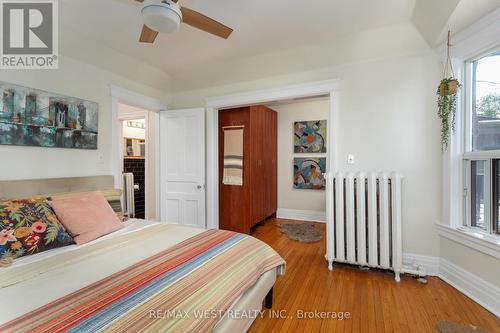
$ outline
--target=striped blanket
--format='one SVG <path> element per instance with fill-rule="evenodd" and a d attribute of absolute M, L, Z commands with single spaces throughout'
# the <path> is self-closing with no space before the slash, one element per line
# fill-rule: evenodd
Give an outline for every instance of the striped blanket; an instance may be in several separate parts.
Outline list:
<path fill-rule="evenodd" d="M 284 261 L 273 249 L 256 239 L 249 236 L 227 231 L 208 230 L 110 276 L 37 309 L 1 326 L 0 332 L 190 332 L 209 332 L 217 323 L 227 309 L 268 270 L 278 268 L 278 273 L 283 273 Z"/>

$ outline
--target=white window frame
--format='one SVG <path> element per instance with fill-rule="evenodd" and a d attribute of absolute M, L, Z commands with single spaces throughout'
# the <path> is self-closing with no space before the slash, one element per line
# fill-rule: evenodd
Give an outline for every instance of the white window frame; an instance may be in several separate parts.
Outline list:
<path fill-rule="evenodd" d="M 497 156 L 498 151 L 478 152 L 472 152 L 472 146 L 471 133 L 465 129 L 471 128 L 472 114 L 472 97 L 471 72 L 470 61 L 479 58 L 490 53 L 500 45 L 500 27 L 497 23 L 500 19 L 500 8 L 453 37 L 452 53 L 454 57 L 452 61 L 458 80 L 463 84 L 458 96 L 457 107 L 456 132 L 451 135 L 449 148 L 443 155 L 443 212 L 441 220 L 436 223 L 440 236 L 450 239 L 496 258 L 500 260 L 500 236 L 487 233 L 478 228 L 471 228 L 463 221 L 470 221 L 470 207 L 467 203 L 467 194 L 465 188 L 467 171 L 470 171 L 470 163 L 466 160 L 477 159 L 490 159 Z M 441 60 L 445 58 L 446 45 L 444 42 L 437 50 Z"/>
<path fill-rule="evenodd" d="M 464 81 L 463 85 L 465 98 L 464 107 L 462 111 L 465 115 L 464 127 L 463 132 L 465 150 L 463 154 L 464 166 L 464 192 L 465 196 L 464 201 L 464 213 L 463 226 L 469 228 L 475 232 L 482 232 L 488 235 L 499 236 L 496 234 L 492 234 L 493 221 L 491 219 L 492 214 L 491 210 L 492 206 L 491 198 L 492 194 L 492 159 L 500 159 L 500 150 L 480 151 L 473 151 L 473 142 L 472 133 L 473 125 L 472 121 L 473 117 L 473 88 L 472 63 L 499 50 L 500 48 L 500 41 L 497 46 L 466 61 L 464 66 L 465 70 Z M 472 225 L 471 202 L 472 191 L 470 190 L 471 178 L 471 161 L 485 161 L 484 178 L 484 220 L 486 229 L 480 228 Z"/>

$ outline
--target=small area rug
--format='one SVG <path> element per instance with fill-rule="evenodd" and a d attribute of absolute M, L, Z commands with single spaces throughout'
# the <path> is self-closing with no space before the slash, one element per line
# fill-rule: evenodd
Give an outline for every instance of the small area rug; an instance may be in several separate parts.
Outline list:
<path fill-rule="evenodd" d="M 442 320 L 441 320 L 437 322 L 437 326 L 440 332 L 443 333 L 494 333 L 492 332 L 478 327 L 472 326 L 468 326 L 448 321 Z"/>
<path fill-rule="evenodd" d="M 322 238 L 320 231 L 312 224 L 306 223 L 300 224 L 279 224 L 278 226 L 281 232 L 285 234 L 289 239 L 306 243 L 319 242 Z"/>

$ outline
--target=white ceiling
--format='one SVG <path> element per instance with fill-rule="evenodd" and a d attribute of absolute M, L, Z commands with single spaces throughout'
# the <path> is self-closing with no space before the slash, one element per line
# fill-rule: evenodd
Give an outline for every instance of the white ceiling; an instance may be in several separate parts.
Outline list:
<path fill-rule="evenodd" d="M 376 28 L 411 21 L 416 1 L 424 0 L 219 0 L 180 0 L 182 5 L 201 12 L 233 28 L 234 32 L 227 41 L 183 24 L 178 32 L 167 35 L 161 33 L 153 45 L 139 43 L 138 39 L 142 25 L 139 4 L 132 0 L 60 0 L 60 27 L 61 53 L 108 69 L 119 74 L 163 89 L 176 90 L 176 82 L 184 82 L 183 89 L 188 87 L 195 73 L 208 68 L 223 71 L 225 64 L 263 55 L 283 52 L 314 45 L 326 44 L 341 37 Z M 210 84 L 209 80 L 205 80 L 204 85 Z M 479 0 L 489 2 L 499 0 Z M 277 65 L 282 60 L 275 59 Z"/>
<path fill-rule="evenodd" d="M 60 6 L 61 43 L 67 40 L 73 45 L 69 51 L 74 56 L 83 53 L 74 48 L 91 49 L 102 52 L 103 46 L 157 68 L 173 77 L 182 77 L 182 73 L 209 66 L 221 66 L 227 61 L 295 48 L 299 46 L 315 45 L 347 34 L 410 20 L 415 0 L 308 0 L 180 0 L 182 5 L 201 12 L 233 28 L 234 32 L 228 40 L 218 38 L 183 24 L 178 32 L 170 35 L 160 34 L 154 45 L 137 43 L 142 25 L 140 6 L 131 0 L 62 0 Z M 75 39 L 85 42 L 74 43 Z"/>

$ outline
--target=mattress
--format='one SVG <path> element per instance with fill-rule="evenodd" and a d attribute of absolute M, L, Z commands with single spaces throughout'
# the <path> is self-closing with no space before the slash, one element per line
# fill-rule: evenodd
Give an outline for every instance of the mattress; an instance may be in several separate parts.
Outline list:
<path fill-rule="evenodd" d="M 9 301 L 9 306 L 3 308 L 0 312 L 0 325 L 61 298 L 95 282 L 108 277 L 148 258 L 153 254 L 177 245 L 205 232 L 203 229 L 193 228 L 176 225 L 161 225 L 162 229 L 167 231 L 160 234 L 153 230 L 161 224 L 153 222 L 133 219 L 125 222 L 125 228 L 84 245 L 79 246 L 73 245 L 21 258 L 10 267 L 0 271 L 0 282 L 10 281 L 0 289 L 0 299 Z M 256 310 L 260 309 L 262 299 L 272 286 L 276 278 L 276 269 L 265 273 L 256 283 L 241 294 L 234 302 L 231 308 L 235 308 Z M 246 330 L 254 319 L 227 318 L 221 318 L 215 327 L 215 331 L 220 332 L 230 331 L 234 332 Z M 137 234 L 144 234 L 149 231 L 147 239 L 138 240 L 133 237 Z M 44 270 L 44 263 L 57 262 L 50 270 Z M 81 260 L 80 252 L 93 253 Z M 106 245 L 106 251 L 90 251 Z M 17 276 L 13 281 L 8 280 L 13 276 Z M 38 266 L 37 270 L 31 269 Z M 115 245 L 110 247 L 107 244 Z"/>

